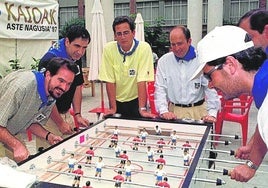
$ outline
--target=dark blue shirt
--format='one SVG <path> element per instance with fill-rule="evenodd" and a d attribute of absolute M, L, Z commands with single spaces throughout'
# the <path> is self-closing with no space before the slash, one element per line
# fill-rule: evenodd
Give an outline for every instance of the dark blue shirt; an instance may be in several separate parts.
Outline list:
<path fill-rule="evenodd" d="M 82 68 L 82 62 L 80 58 L 79 60 L 75 62 L 79 67 L 80 71 L 80 74 L 76 75 L 72 84 L 67 92 L 63 94 L 60 98 L 56 100 L 56 105 L 60 113 L 65 113 L 70 109 L 75 92 L 77 86 L 79 86 L 83 84 L 84 80 L 83 81 Z M 70 59 L 70 58 L 67 54 L 65 46 L 65 39 L 60 39 L 57 44 L 53 45 L 48 51 L 42 58 L 40 61 L 38 68 L 40 70 L 43 68 L 45 68 L 50 60 L 54 57 L 61 57 Z"/>
<path fill-rule="evenodd" d="M 260 108 L 266 96 L 268 88 L 268 60 L 267 58 L 260 68 L 256 74 L 254 78 L 253 89 L 252 87 L 252 92 L 254 99 L 255 104 L 258 109 Z M 268 54 L 268 46 L 266 49 L 266 54 Z"/>

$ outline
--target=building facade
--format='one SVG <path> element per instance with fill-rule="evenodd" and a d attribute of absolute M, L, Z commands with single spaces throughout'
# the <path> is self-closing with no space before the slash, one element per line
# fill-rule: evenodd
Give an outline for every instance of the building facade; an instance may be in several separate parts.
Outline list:
<path fill-rule="evenodd" d="M 236 24 L 240 17 L 246 12 L 252 9 L 259 8 L 263 8 L 267 9 L 268 4 L 268 0 L 100 0 L 103 7 L 104 17 L 107 28 L 107 37 L 108 41 L 113 40 L 113 35 L 111 26 L 114 17 L 121 15 L 128 15 L 135 14 L 139 12 L 142 16 L 145 23 L 150 26 L 154 26 L 156 20 L 160 18 L 164 20 L 164 24 L 163 27 L 168 29 L 176 25 L 185 25 L 191 30 L 193 42 L 194 45 L 209 31 L 213 29 L 216 26 L 227 24 Z M 65 0 L 63 1 L 59 1 L 60 6 L 59 17 L 60 29 L 65 23 L 65 22 L 73 18 L 81 17 L 85 17 L 88 28 L 90 32 L 90 18 L 91 20 L 90 12 L 94 2 L 94 0 Z"/>

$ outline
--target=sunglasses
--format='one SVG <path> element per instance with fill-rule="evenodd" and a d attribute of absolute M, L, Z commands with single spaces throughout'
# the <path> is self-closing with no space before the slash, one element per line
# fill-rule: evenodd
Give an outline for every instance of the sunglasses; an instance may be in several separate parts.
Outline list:
<path fill-rule="evenodd" d="M 220 64 L 218 65 L 217 65 L 214 67 L 208 72 L 203 74 L 204 76 L 209 82 L 212 81 L 211 74 L 217 70 L 222 69 L 223 65 L 224 64 Z"/>

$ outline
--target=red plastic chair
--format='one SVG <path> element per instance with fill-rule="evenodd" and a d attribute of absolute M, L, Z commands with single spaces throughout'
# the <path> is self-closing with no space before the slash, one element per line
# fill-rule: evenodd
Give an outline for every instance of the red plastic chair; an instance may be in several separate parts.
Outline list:
<path fill-rule="evenodd" d="M 215 124 L 215 133 L 217 134 L 221 134 L 222 132 L 223 122 L 226 121 L 235 122 L 240 124 L 241 125 L 242 133 L 242 142 L 243 146 L 246 145 L 247 141 L 248 129 L 248 116 L 251 105 L 253 101 L 253 97 L 248 95 L 243 94 L 238 98 L 236 98 L 232 100 L 225 100 L 221 95 L 221 101 L 222 107 L 217 116 L 217 120 Z M 215 140 L 217 140 L 220 138 L 216 135 Z"/>
<path fill-rule="evenodd" d="M 152 82 L 148 82 L 147 85 L 147 91 L 148 99 L 152 115 L 153 114 L 159 115 L 158 114 L 155 107 L 154 97 L 154 93 L 155 89 L 154 84 L 155 83 L 153 80 Z"/>

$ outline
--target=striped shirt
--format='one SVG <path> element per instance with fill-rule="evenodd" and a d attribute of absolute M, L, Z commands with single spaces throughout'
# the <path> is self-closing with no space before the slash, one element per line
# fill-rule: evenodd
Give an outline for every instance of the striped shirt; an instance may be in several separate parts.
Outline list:
<path fill-rule="evenodd" d="M 37 84 L 35 76 L 32 71 L 18 70 L 20 71 L 13 72 L 7 75 L 0 83 L 0 106 L 2 107 L 0 113 L 0 125 L 7 128 L 11 134 L 16 134 L 24 130 L 34 123 L 37 123 L 43 126 L 47 121 L 55 102 L 49 106 L 45 106 L 39 109 L 42 103 L 37 90 Z"/>

